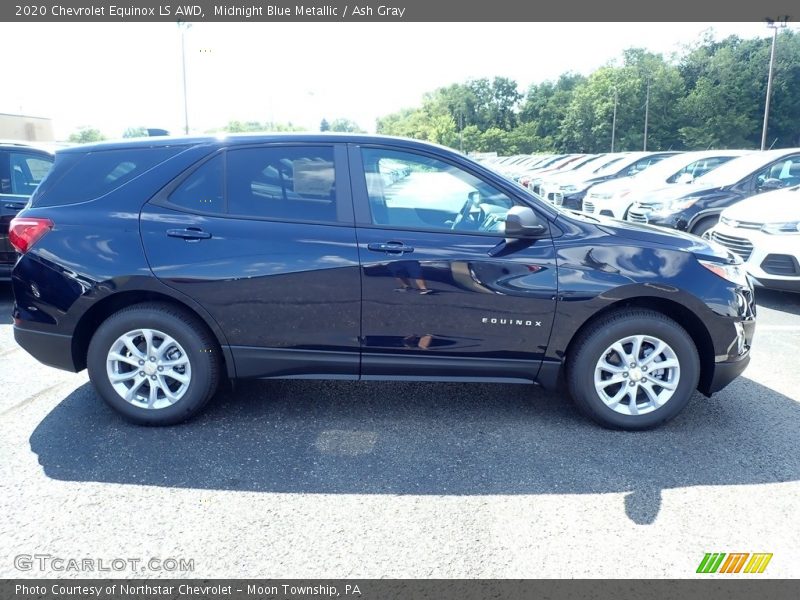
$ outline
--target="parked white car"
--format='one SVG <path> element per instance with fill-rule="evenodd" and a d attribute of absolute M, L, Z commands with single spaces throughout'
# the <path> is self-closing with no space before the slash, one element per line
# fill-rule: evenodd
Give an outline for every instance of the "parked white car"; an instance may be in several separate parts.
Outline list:
<path fill-rule="evenodd" d="M 770 288 L 800 292 L 800 185 L 750 197 L 724 210 L 721 214 L 720 222 L 705 235 L 723 246 L 742 258 L 745 268 L 758 285 Z"/>
<path fill-rule="evenodd" d="M 750 153 L 748 151 L 728 150 L 688 152 L 668 157 L 647 169 L 634 175 L 596 184 L 588 192 L 583 202 L 582 211 L 587 213 L 613 217 L 619 219 L 624 219 L 636 199 L 642 194 L 669 186 L 690 183 L 731 159 Z"/>

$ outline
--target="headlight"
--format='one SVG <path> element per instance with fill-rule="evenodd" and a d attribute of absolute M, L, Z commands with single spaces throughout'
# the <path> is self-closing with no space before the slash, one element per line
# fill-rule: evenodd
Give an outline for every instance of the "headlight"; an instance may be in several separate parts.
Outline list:
<path fill-rule="evenodd" d="M 565 185 L 561 185 L 559 190 L 563 193 L 572 193 L 578 191 L 578 187 L 576 185 L 572 184 L 569 184 Z"/>
<path fill-rule="evenodd" d="M 607 200 L 612 198 L 613 194 L 604 192 L 595 192 L 590 195 L 594 198 L 602 200 Z"/>
<path fill-rule="evenodd" d="M 662 209 L 662 212 L 676 212 L 684 210 L 690 207 L 696 203 L 701 198 L 697 197 L 687 197 L 669 201 Z"/>
<path fill-rule="evenodd" d="M 800 234 L 800 221 L 790 221 L 792 222 L 772 223 L 767 223 L 762 226 L 761 229 L 764 233 L 771 234 Z"/>
<path fill-rule="evenodd" d="M 698 259 L 699 264 L 723 279 L 740 286 L 748 287 L 750 286 L 746 272 L 740 264 L 724 264 Z"/>

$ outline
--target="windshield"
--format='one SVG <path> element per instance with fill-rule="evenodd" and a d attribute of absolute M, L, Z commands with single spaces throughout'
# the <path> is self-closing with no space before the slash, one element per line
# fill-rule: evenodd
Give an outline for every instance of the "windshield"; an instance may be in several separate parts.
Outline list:
<path fill-rule="evenodd" d="M 748 176 L 753 172 L 775 160 L 777 158 L 774 154 L 760 153 L 753 154 L 733 159 L 707 174 L 695 180 L 699 184 L 714 187 L 721 187 L 733 184 Z"/>
<path fill-rule="evenodd" d="M 690 164 L 701 160 L 701 156 L 694 153 L 686 153 L 666 158 L 652 166 L 632 176 L 638 181 L 649 179 L 666 179 Z"/>
<path fill-rule="evenodd" d="M 595 172 L 599 176 L 613 175 L 626 167 L 631 165 L 643 157 L 639 155 L 627 156 L 623 156 L 612 163 Z"/>

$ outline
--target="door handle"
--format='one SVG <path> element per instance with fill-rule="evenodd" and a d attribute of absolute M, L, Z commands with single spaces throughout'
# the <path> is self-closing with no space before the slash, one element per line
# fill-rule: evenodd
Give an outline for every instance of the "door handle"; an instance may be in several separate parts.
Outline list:
<path fill-rule="evenodd" d="M 391 242 L 379 243 L 369 243 L 367 247 L 370 251 L 390 253 L 396 253 L 400 254 L 413 252 L 414 248 L 406 245 L 401 242 L 397 242 L 389 241 Z"/>
<path fill-rule="evenodd" d="M 166 232 L 169 237 L 181 238 L 190 241 L 198 241 L 204 239 L 210 239 L 213 235 L 198 228 L 189 227 L 184 229 L 171 229 Z"/>
<path fill-rule="evenodd" d="M 25 203 L 5 203 L 4 206 L 5 208 L 12 209 L 20 210 L 24 208 L 25 207 Z"/>

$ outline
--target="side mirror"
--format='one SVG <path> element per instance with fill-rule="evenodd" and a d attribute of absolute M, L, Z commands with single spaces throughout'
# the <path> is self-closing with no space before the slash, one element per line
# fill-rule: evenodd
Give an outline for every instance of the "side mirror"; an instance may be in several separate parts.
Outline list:
<path fill-rule="evenodd" d="M 691 183 L 694 179 L 694 178 L 691 173 L 685 172 L 684 172 L 677 178 L 676 183 L 681 184 L 686 184 Z"/>
<path fill-rule="evenodd" d="M 769 178 L 762 182 L 759 188 L 762 191 L 768 191 L 780 189 L 784 187 L 784 183 L 781 179 L 773 178 Z"/>
<path fill-rule="evenodd" d="M 505 222 L 505 236 L 508 238 L 520 238 L 537 237 L 544 234 L 549 230 L 546 224 L 530 207 L 522 206 L 514 206 L 508 211 Z"/>

